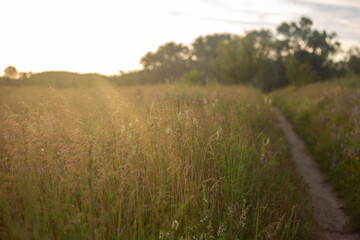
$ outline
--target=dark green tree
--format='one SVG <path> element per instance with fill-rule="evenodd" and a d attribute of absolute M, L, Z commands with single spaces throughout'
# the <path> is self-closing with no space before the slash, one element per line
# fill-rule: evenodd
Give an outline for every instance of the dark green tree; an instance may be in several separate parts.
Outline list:
<path fill-rule="evenodd" d="M 352 47 L 348 52 L 349 57 L 348 66 L 351 72 L 355 73 L 356 74 L 360 74 L 360 48 L 356 47 Z"/>
<path fill-rule="evenodd" d="M 250 83 L 252 77 L 253 71 L 253 60 L 255 57 L 254 44 L 251 40 L 242 38 L 238 36 L 233 36 L 228 42 L 224 42 L 220 43 L 217 50 L 217 54 L 216 58 L 212 59 L 211 65 L 217 75 L 219 75 L 224 83 L 230 83 L 234 84 L 243 83 Z"/>
<path fill-rule="evenodd" d="M 279 33 L 283 40 L 282 41 L 288 45 L 284 47 L 290 52 L 293 53 L 304 49 L 311 33 L 311 27 L 313 23 L 312 20 L 306 17 L 301 17 L 299 23 L 294 22 L 288 23 L 284 22 L 277 28 L 277 32 Z"/>
<path fill-rule="evenodd" d="M 212 62 L 213 69 L 221 76 L 224 82 L 236 84 L 240 83 L 245 84 L 250 84 L 264 91 L 269 91 L 279 86 L 276 74 L 276 67 L 274 61 L 271 57 L 273 50 L 274 43 L 272 33 L 268 30 L 261 30 L 259 31 L 252 31 L 247 33 L 244 37 L 234 36 L 228 41 L 223 42 L 219 45 L 216 58 Z"/>
<path fill-rule="evenodd" d="M 335 40 L 336 34 L 334 33 L 328 33 L 325 31 L 320 32 L 320 31 L 312 29 L 312 20 L 306 17 L 302 17 L 298 23 L 294 22 L 289 23 L 283 22 L 277 29 L 279 36 L 277 52 L 279 57 L 286 56 L 285 61 L 290 61 L 291 56 L 295 56 L 296 61 L 293 60 L 289 65 L 293 65 L 295 63 L 301 64 L 302 68 L 306 63 L 311 69 L 311 71 L 315 71 L 320 78 L 314 78 L 317 79 L 325 79 L 330 78 L 333 72 L 331 69 L 334 65 L 330 58 L 334 54 L 337 52 L 340 47 L 340 43 Z"/>
<path fill-rule="evenodd" d="M 184 73 L 190 71 L 190 51 L 188 47 L 181 44 L 177 44 L 173 42 L 169 42 L 162 45 L 158 48 L 156 52 L 148 52 L 145 56 L 141 58 L 141 63 L 146 71 L 152 74 L 152 82 L 172 81 L 176 79 L 181 77 Z"/>
<path fill-rule="evenodd" d="M 192 68 L 200 72 L 204 72 L 208 76 L 217 77 L 214 71 L 211 65 L 211 61 L 217 57 L 217 50 L 219 45 L 223 43 L 229 42 L 232 37 L 231 34 L 224 33 L 222 34 L 213 34 L 204 36 L 200 36 L 193 41 L 192 46 Z"/>

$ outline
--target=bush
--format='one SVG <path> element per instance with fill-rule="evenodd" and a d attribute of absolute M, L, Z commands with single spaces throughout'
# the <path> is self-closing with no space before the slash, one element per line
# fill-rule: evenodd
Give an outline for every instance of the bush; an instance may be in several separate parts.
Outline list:
<path fill-rule="evenodd" d="M 186 73 L 184 73 L 182 77 L 186 82 L 194 84 L 205 84 L 205 80 L 204 75 L 206 74 L 202 71 L 192 70 L 190 72 Z"/>
<path fill-rule="evenodd" d="M 309 83 L 314 82 L 318 80 L 318 76 L 316 72 L 312 70 L 309 64 L 305 63 L 301 64 L 295 57 L 290 57 L 286 63 L 286 76 L 289 80 L 291 84 L 297 87 L 303 86 Z"/>

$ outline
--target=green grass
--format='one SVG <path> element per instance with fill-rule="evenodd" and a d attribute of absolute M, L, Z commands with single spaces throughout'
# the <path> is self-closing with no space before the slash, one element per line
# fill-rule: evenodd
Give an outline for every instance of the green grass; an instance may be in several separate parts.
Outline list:
<path fill-rule="evenodd" d="M 358 75 L 353 75 L 346 78 L 344 78 L 336 79 L 332 80 L 332 84 L 333 83 L 344 86 L 351 88 L 360 88 L 360 76 Z"/>
<path fill-rule="evenodd" d="M 312 230 L 311 213 L 309 209 L 304 186 L 295 174 L 287 143 L 277 125 L 277 120 L 269 103 L 257 92 L 250 88 L 228 87 L 150 86 L 146 87 L 73 89 L 0 88 L 0 193 L 0 239 L 310 239 Z"/>
<path fill-rule="evenodd" d="M 358 76 L 354 76 L 349 78 L 336 80 L 328 82 L 312 84 L 299 88 L 289 88 L 272 93 L 271 97 L 293 124 L 296 130 L 304 139 L 321 168 L 338 191 L 339 195 L 345 199 L 347 212 L 351 218 L 351 225 L 356 229 L 360 229 L 360 153 L 360 80 Z"/>

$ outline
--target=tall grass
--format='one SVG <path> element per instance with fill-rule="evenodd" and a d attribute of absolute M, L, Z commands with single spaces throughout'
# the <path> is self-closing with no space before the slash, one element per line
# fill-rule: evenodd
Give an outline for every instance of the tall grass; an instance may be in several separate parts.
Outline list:
<path fill-rule="evenodd" d="M 360 89 L 354 85 L 356 77 L 340 80 L 332 82 L 313 84 L 298 89 L 290 88 L 276 92 L 271 95 L 276 105 L 277 104 L 294 124 L 296 130 L 302 135 L 320 166 L 327 174 L 328 179 L 332 182 L 339 193 L 345 199 L 347 212 L 351 218 L 353 227 L 360 230 L 360 160 L 359 156 L 360 152 Z"/>
<path fill-rule="evenodd" d="M 310 233 L 309 213 L 303 187 L 294 174 L 288 148 L 277 126 L 276 120 L 269 104 L 263 97 L 252 89 L 237 87 L 220 87 L 204 88 L 164 86 L 148 86 L 150 87 L 50 90 L 31 88 L 1 88 L 0 121 L 0 239 L 307 239 Z"/>

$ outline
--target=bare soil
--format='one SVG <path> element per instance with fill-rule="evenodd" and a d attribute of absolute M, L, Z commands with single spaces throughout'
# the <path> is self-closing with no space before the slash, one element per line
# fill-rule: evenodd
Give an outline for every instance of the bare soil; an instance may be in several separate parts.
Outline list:
<path fill-rule="evenodd" d="M 360 239 L 360 234 L 349 232 L 347 229 L 349 218 L 344 211 L 345 206 L 342 200 L 337 198 L 335 193 L 331 185 L 325 181 L 324 175 L 320 171 L 317 165 L 309 153 L 304 143 L 294 131 L 291 124 L 288 121 L 283 115 L 279 109 L 275 109 L 279 120 L 279 125 L 282 129 L 288 142 L 291 146 L 291 150 L 299 175 L 302 176 L 304 182 L 308 185 L 310 198 L 311 198 L 314 210 L 314 215 L 316 220 L 322 228 L 322 232 L 317 234 L 317 239 L 330 240 L 351 240 Z"/>

